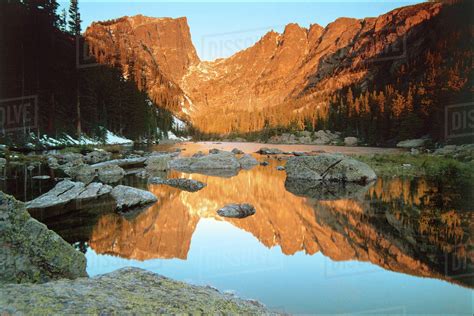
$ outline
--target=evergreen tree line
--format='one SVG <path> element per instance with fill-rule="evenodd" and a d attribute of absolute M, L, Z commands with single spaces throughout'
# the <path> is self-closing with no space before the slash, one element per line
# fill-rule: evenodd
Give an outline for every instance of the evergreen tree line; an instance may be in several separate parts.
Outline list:
<path fill-rule="evenodd" d="M 83 133 L 93 137 L 102 137 L 105 129 L 135 140 L 144 139 L 152 140 L 162 137 L 162 133 L 172 129 L 172 116 L 170 112 L 150 101 L 145 92 L 139 90 L 133 80 L 124 78 L 122 69 L 96 64 L 89 67 L 77 67 L 76 54 L 79 54 L 79 65 L 82 65 L 82 54 L 84 42 L 81 34 L 79 5 L 77 0 L 71 0 L 69 10 L 60 10 L 56 0 L 24 0 L 20 1 L 1 1 L 0 6 L 0 18 L 2 25 L 0 32 L 0 61 L 0 100 L 36 94 L 38 102 L 38 127 L 25 125 L 21 130 L 10 131 L 4 130 L 0 131 L 1 142 L 17 142 L 27 141 L 31 133 L 40 136 L 44 134 L 55 137 L 65 133 L 78 137 Z"/>

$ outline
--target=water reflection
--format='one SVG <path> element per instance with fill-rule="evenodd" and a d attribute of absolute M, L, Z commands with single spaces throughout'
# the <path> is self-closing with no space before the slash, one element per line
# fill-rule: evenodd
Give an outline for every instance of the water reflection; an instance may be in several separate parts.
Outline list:
<path fill-rule="evenodd" d="M 236 176 L 228 179 L 197 174 L 170 172 L 169 177 L 184 177 L 204 182 L 208 185 L 199 192 L 190 193 L 163 185 L 151 185 L 147 188 L 159 198 L 159 202 L 130 220 L 116 213 L 108 213 L 98 218 L 90 233 L 89 244 L 96 253 L 112 255 L 130 259 L 143 260 L 158 258 L 171 258 L 186 259 L 191 246 L 192 236 L 200 220 L 209 219 L 227 222 L 253 235 L 268 248 L 279 246 L 285 255 L 293 255 L 300 252 L 310 255 L 320 252 L 335 261 L 357 260 L 370 262 L 386 269 L 413 275 L 442 279 L 465 286 L 473 287 L 472 276 L 473 249 L 470 234 L 472 228 L 473 218 L 469 203 L 464 209 L 438 208 L 431 202 L 436 199 L 437 189 L 426 180 L 380 179 L 361 196 L 357 198 L 333 200 L 319 200 L 297 196 L 287 191 L 284 184 L 285 173 L 276 169 L 277 161 L 272 161 L 268 167 L 259 166 L 250 171 L 243 170 Z M 220 218 L 215 211 L 227 203 L 252 203 L 258 211 L 255 215 L 244 219 Z M 68 235 L 79 227 L 68 230 Z M 445 191 L 443 195 L 450 195 Z"/>

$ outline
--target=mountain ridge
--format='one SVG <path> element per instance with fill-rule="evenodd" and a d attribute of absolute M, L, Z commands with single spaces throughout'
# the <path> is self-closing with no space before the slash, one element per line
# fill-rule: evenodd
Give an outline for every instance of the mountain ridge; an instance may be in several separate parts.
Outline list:
<path fill-rule="evenodd" d="M 121 26 L 124 20 L 118 19 L 106 27 L 119 30 L 117 43 L 108 41 L 109 47 L 104 49 L 107 39 L 97 36 L 105 26 L 94 22 L 83 34 L 91 46 L 92 54 L 103 62 L 96 50 L 97 46 L 102 48 L 104 55 L 113 59 L 114 51 L 118 49 L 121 67 L 125 69 L 127 65 L 124 59 L 130 58 L 142 65 L 135 70 L 144 80 L 136 79 L 140 88 L 146 90 L 157 104 L 170 103 L 164 106 L 191 123 L 201 132 L 227 134 L 235 132 L 251 132 L 261 130 L 267 126 L 285 126 L 294 121 L 301 127 L 303 120 L 311 120 L 314 129 L 317 119 L 328 118 L 332 95 L 356 84 L 362 93 L 377 86 L 375 79 L 388 70 L 387 78 L 396 80 L 394 73 L 414 59 L 423 58 L 423 54 L 430 49 L 430 37 L 423 34 L 432 32 L 425 24 L 434 20 L 448 4 L 429 2 L 398 8 L 380 16 L 360 19 L 341 17 L 324 27 L 313 23 L 307 28 L 291 23 L 287 24 L 283 32 L 269 31 L 253 45 L 228 57 L 209 61 L 200 60 L 192 42 L 186 18 L 152 18 L 139 15 L 128 19 L 144 21 L 133 31 Z M 155 80 L 161 74 L 164 80 Z M 148 33 L 139 32 L 144 27 Z M 147 85 L 139 84 L 147 80 Z"/>

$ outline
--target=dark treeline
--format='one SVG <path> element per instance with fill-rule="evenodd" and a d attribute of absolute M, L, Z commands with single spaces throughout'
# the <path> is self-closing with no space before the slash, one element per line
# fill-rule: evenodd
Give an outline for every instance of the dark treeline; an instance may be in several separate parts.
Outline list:
<path fill-rule="evenodd" d="M 102 138 L 106 129 L 132 139 L 156 139 L 162 136 L 160 131 L 169 131 L 172 127 L 172 114 L 149 101 L 146 93 L 139 90 L 133 80 L 123 78 L 121 68 L 94 64 L 83 56 L 83 40 L 80 35 L 80 16 L 77 0 L 72 0 L 69 10 L 58 10 L 58 5 L 55 0 L 25 0 L 21 1 L 1 1 L 0 6 L 0 20 L 2 24 L 0 31 L 0 96 L 1 100 L 25 96 L 36 95 L 38 99 L 38 127 L 25 124 L 22 129 L 13 131 L 0 131 L 4 142 L 13 141 L 17 142 L 28 141 L 31 133 L 56 137 L 66 133 L 76 137 L 84 132 L 87 136 Z"/>

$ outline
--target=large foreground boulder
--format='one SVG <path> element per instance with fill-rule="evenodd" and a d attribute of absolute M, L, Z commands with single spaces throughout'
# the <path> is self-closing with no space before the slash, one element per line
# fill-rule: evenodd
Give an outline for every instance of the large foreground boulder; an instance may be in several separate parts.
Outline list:
<path fill-rule="evenodd" d="M 241 315 L 267 315 L 271 313 L 260 303 L 254 300 L 245 300 L 221 293 L 215 288 L 191 285 L 177 281 L 137 268 L 123 268 L 111 273 L 92 278 L 81 278 L 73 281 L 67 280 L 56 281 L 45 284 L 26 284 L 18 285 L 14 284 L 3 286 L 0 290 L 0 314 L 68 314 L 101 315 L 130 314 L 145 315 L 168 314 Z"/>
<path fill-rule="evenodd" d="M 364 184 L 374 181 L 377 177 L 374 171 L 368 165 L 353 158 L 340 154 L 329 154 L 328 153 L 315 156 L 307 156 L 291 157 L 286 164 L 287 179 L 292 179 L 318 181 L 349 182 Z"/>
<path fill-rule="evenodd" d="M 45 225 L 30 217 L 24 203 L 17 201 L 12 197 L 0 192 L 0 277 L 0 283 L 44 282 L 61 278 L 74 278 L 86 276 L 86 260 L 84 255 L 76 250 L 54 232 L 48 229 Z M 10 295 L 0 294 L 0 306 L 7 306 L 4 300 L 12 298 Z M 0 288 L 5 289 L 3 284 Z"/>

